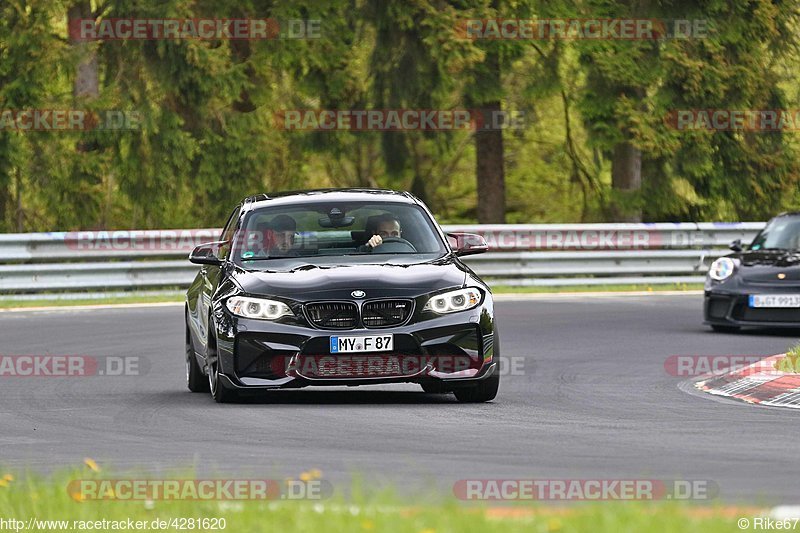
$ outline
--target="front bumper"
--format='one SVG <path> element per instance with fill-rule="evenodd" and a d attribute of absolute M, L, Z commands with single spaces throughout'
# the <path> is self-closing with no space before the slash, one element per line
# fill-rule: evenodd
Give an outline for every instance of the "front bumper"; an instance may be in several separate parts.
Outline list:
<path fill-rule="evenodd" d="M 762 286 L 748 286 L 738 283 L 736 289 L 727 289 L 720 287 L 706 288 L 704 295 L 704 324 L 734 327 L 747 327 L 800 328 L 800 309 L 794 308 L 753 308 L 749 306 L 749 295 L 754 294 L 771 294 L 800 293 L 800 288 L 793 289 L 788 287 Z"/>
<path fill-rule="evenodd" d="M 498 372 L 491 297 L 474 309 L 440 316 L 427 316 L 424 320 L 416 321 L 416 315 L 406 325 L 389 328 L 373 329 L 323 330 L 304 325 L 238 318 L 223 310 L 215 320 L 217 332 L 217 351 L 222 385 L 239 391 L 287 388 L 395 383 L 436 383 L 446 390 L 472 385 Z M 394 352 L 330 354 L 330 335 L 355 336 L 385 334 L 394 334 Z M 321 372 L 321 368 L 346 368 L 356 363 L 360 364 L 358 371 L 329 373 Z M 387 371 L 385 365 L 375 372 L 374 361 L 394 361 L 399 371 Z"/>
<path fill-rule="evenodd" d="M 443 390 L 453 389 L 472 385 L 490 377 L 499 371 L 497 362 L 492 362 L 485 366 L 478 376 L 472 377 L 433 378 L 423 374 L 412 378 L 401 377 L 395 378 L 376 378 L 372 379 L 356 378 L 316 379 L 308 380 L 304 378 L 297 377 L 285 384 L 272 384 L 254 383 L 248 378 L 249 384 L 245 384 L 225 374 L 220 374 L 220 379 L 224 387 L 242 392 L 250 391 L 267 390 L 282 388 L 298 388 L 308 386 L 349 386 L 373 384 L 402 383 L 422 383 L 426 381 L 441 383 L 445 386 Z"/>

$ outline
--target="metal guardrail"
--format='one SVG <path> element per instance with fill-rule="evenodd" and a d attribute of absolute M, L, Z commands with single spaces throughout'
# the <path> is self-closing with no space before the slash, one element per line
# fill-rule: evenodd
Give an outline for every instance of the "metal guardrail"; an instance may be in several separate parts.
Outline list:
<path fill-rule="evenodd" d="M 191 230 L 140 230 L 60 232 L 0 234 L 0 264 L 51 262 L 60 260 L 75 261 L 94 261 L 117 260 L 123 258 L 137 259 L 167 257 L 185 259 L 196 244 L 217 240 L 220 229 L 193 229 Z"/>
<path fill-rule="evenodd" d="M 727 253 L 726 246 L 734 239 L 751 240 L 764 223 L 671 223 L 663 224 L 481 225 L 444 225 L 445 231 L 480 233 L 489 241 L 490 253 L 463 258 L 477 273 L 496 285 L 528 286 L 533 285 L 550 286 L 618 284 L 656 284 L 701 282 L 712 260 Z M 0 235 L 0 295 L 65 291 L 112 290 L 146 290 L 187 287 L 199 268 L 185 258 L 195 245 L 218 238 L 219 229 L 175 230 L 68 232 Z"/>

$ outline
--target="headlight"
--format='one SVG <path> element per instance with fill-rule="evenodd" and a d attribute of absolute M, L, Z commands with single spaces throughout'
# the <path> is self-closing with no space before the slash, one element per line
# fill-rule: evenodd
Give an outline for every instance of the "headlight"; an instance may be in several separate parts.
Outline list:
<path fill-rule="evenodd" d="M 713 280 L 722 281 L 730 277 L 733 273 L 735 268 L 735 264 L 733 260 L 727 257 L 723 257 L 714 261 L 711 265 L 708 274 Z"/>
<path fill-rule="evenodd" d="M 481 292 L 475 288 L 466 288 L 452 291 L 434 296 L 430 298 L 423 309 L 423 311 L 427 310 L 442 314 L 466 310 L 477 306 L 481 301 Z"/>
<path fill-rule="evenodd" d="M 293 316 L 294 314 L 290 308 L 283 302 L 267 299 L 237 296 L 233 296 L 227 300 L 226 305 L 230 312 L 235 315 L 247 318 L 271 320 L 275 320 L 284 316 Z"/>

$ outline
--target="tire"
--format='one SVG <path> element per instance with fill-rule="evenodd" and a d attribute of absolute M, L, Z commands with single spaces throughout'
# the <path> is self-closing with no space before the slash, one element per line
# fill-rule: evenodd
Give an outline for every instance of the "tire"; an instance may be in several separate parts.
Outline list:
<path fill-rule="evenodd" d="M 496 373 L 473 386 L 461 388 L 457 388 L 453 391 L 457 400 L 463 403 L 481 403 L 493 400 L 496 396 L 499 388 L 500 376 L 496 369 Z"/>
<path fill-rule="evenodd" d="M 214 400 L 218 403 L 230 403 L 238 400 L 238 394 L 234 391 L 225 388 L 219 379 L 218 366 L 216 362 L 210 365 L 208 379 L 209 389 Z"/>
<path fill-rule="evenodd" d="M 187 388 L 192 392 L 209 392 L 209 384 L 208 380 L 202 371 L 197 361 L 187 321 L 186 330 L 185 354 L 186 374 Z"/>
<path fill-rule="evenodd" d="M 739 332 L 741 328 L 738 326 L 711 325 L 712 330 L 716 332 L 725 333 L 734 333 Z"/>
<path fill-rule="evenodd" d="M 212 363 L 208 363 L 208 386 L 214 400 L 218 403 L 226 403 L 235 402 L 238 398 L 238 392 L 226 389 L 219 378 L 219 365 L 216 356 L 216 338 L 212 328 L 212 323 L 209 318 L 209 342 L 207 343 L 207 359 L 211 359 L 208 356 L 214 356 L 215 361 Z"/>

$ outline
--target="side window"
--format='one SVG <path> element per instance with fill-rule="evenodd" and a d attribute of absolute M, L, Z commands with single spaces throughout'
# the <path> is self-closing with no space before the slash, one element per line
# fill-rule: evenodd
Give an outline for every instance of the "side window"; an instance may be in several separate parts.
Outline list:
<path fill-rule="evenodd" d="M 237 206 L 232 213 L 222 231 L 220 238 L 221 241 L 230 241 L 226 244 L 219 247 L 219 256 L 223 258 L 227 257 L 231 247 L 233 237 L 236 230 L 239 219 L 239 215 L 241 210 L 241 206 Z"/>
<path fill-rule="evenodd" d="M 236 223 L 237 223 L 240 211 L 240 206 L 237 206 L 230 215 L 228 220 L 220 235 L 219 240 L 229 240 L 225 236 L 230 237 L 235 230 Z"/>

